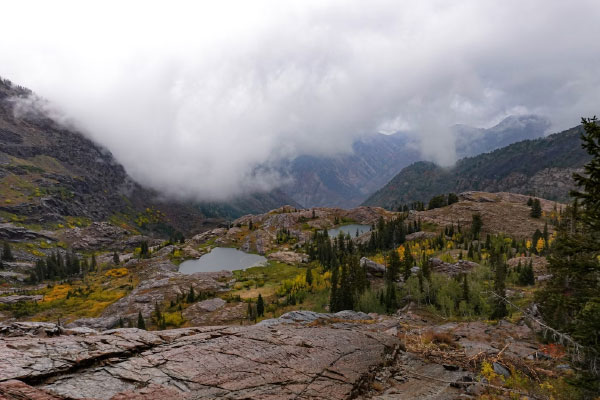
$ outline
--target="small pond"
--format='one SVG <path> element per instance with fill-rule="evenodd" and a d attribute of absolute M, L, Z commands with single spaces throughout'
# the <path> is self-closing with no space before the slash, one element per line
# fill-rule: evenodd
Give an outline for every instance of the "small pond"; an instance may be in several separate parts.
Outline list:
<path fill-rule="evenodd" d="M 232 248 L 226 248 L 216 247 L 211 252 L 202 256 L 198 259 L 185 261 L 179 265 L 179 271 L 185 274 L 189 274 L 199 272 L 212 272 L 224 270 L 239 270 L 262 265 L 267 261 L 265 257 L 259 255 L 246 253 L 242 251 Z"/>
<path fill-rule="evenodd" d="M 334 237 L 338 236 L 341 231 L 345 234 L 350 234 L 350 236 L 354 238 L 356 235 L 357 230 L 360 235 L 367 232 L 371 229 L 371 225 L 351 224 L 347 225 L 340 226 L 336 228 L 328 229 L 328 234 L 330 237 Z"/>

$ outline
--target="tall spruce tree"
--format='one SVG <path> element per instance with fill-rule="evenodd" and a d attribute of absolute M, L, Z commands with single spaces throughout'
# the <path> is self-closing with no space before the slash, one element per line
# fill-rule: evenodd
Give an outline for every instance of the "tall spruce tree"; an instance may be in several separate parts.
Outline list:
<path fill-rule="evenodd" d="M 260 292 L 257 301 L 256 308 L 257 316 L 264 316 L 264 301 Z"/>
<path fill-rule="evenodd" d="M 504 298 L 506 298 L 506 278 L 507 272 L 506 263 L 505 263 L 502 250 L 494 249 L 491 258 L 492 265 L 495 271 L 494 284 L 494 292 L 496 295 L 494 298 L 494 305 L 491 317 L 493 319 L 500 319 L 505 317 L 508 313 L 507 307 Z"/>
<path fill-rule="evenodd" d="M 141 313 L 141 311 L 139 311 L 138 314 L 137 328 L 140 329 L 146 330 L 146 327 L 144 319 Z"/>
<path fill-rule="evenodd" d="M 10 244 L 6 241 L 4 241 L 3 246 L 2 256 L 2 260 L 7 261 L 14 261 L 14 256 L 13 256 Z"/>
<path fill-rule="evenodd" d="M 542 210 L 540 200 L 536 198 L 536 199 L 533 200 L 533 203 L 531 207 L 530 216 L 533 218 L 540 218 L 542 214 Z"/>
<path fill-rule="evenodd" d="M 584 131 L 582 135 L 582 147 L 593 157 L 584 167 L 584 174 L 575 174 L 574 178 L 580 189 L 571 193 L 575 200 L 562 215 L 555 239 L 552 244 L 548 268 L 552 276 L 542 291 L 538 292 L 536 299 L 539 303 L 541 312 L 548 323 L 555 328 L 571 335 L 581 344 L 593 347 L 596 352 L 600 352 L 600 181 L 600 130 L 597 117 L 582 120 Z"/>

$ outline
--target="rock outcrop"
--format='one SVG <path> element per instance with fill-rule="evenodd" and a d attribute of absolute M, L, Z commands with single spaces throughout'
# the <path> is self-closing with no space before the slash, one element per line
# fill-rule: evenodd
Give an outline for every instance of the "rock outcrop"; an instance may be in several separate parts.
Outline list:
<path fill-rule="evenodd" d="M 394 336 L 369 331 L 369 325 L 337 320 L 335 324 L 317 327 L 288 324 L 257 325 L 248 327 L 208 327 L 149 332 L 136 329 L 119 329 L 93 334 L 72 333 L 55 337 L 12 336 L 4 338 L 0 343 L 0 394 L 22 399 L 157 399 L 161 398 L 182 399 L 215 398 L 274 399 L 342 399 L 354 395 L 363 382 L 395 351 L 399 342 Z"/>

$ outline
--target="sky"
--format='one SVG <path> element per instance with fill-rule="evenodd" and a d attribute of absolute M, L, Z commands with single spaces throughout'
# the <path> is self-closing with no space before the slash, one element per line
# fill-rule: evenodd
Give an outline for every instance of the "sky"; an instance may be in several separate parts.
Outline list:
<path fill-rule="evenodd" d="M 326 156 L 348 153 L 356 138 L 376 132 L 411 131 L 424 157 L 448 166 L 456 159 L 451 125 L 459 123 L 488 128 L 509 115 L 536 114 L 549 118 L 554 132 L 577 125 L 581 117 L 600 113 L 600 1 L 522 0 L 403 1 L 399 0 L 289 1 L 110 1 L 20 0 L 4 4 L 0 35 L 0 75 L 28 88 L 49 101 L 46 111 L 73 124 L 93 140 L 109 149 L 135 180 L 165 193 L 197 200 L 222 200 L 257 190 L 269 190 L 289 180 L 276 169 L 281 161 L 303 154 Z"/>

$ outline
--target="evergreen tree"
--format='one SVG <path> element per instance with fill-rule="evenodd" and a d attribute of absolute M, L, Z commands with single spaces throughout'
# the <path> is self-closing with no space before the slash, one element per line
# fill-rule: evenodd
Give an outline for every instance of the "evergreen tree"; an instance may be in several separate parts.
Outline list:
<path fill-rule="evenodd" d="M 354 307 L 354 300 L 353 295 L 352 284 L 351 280 L 349 276 L 348 266 L 346 262 L 342 262 L 341 265 L 339 295 L 339 310 L 352 310 Z"/>
<path fill-rule="evenodd" d="M 10 244 L 6 241 L 4 241 L 3 245 L 2 260 L 7 261 L 14 261 L 14 256 L 13 256 Z"/>
<path fill-rule="evenodd" d="M 123 317 L 119 317 L 119 321 L 118 324 L 119 328 L 124 328 L 124 322 L 122 318 Z"/>
<path fill-rule="evenodd" d="M 150 253 L 149 254 L 149 249 L 148 242 L 143 240 L 140 246 L 140 257 L 143 258 L 148 258 Z"/>
<path fill-rule="evenodd" d="M 195 301 L 196 297 L 195 295 L 193 286 L 190 286 L 190 291 L 188 292 L 187 299 L 187 303 L 192 303 Z"/>
<path fill-rule="evenodd" d="M 264 301 L 261 294 L 259 293 L 256 306 L 257 316 L 264 316 Z"/>
<path fill-rule="evenodd" d="M 542 214 L 542 210 L 540 200 L 536 198 L 536 200 L 535 198 L 531 207 L 530 216 L 533 218 L 540 218 Z"/>
<path fill-rule="evenodd" d="M 519 268 L 519 284 L 526 286 L 529 285 L 534 285 L 535 283 L 535 278 L 532 265 L 530 261 L 530 263 L 524 267 Z"/>
<path fill-rule="evenodd" d="M 95 272 L 96 270 L 97 272 L 97 263 L 95 253 L 92 253 L 91 259 L 91 263 L 90 270 Z"/>
<path fill-rule="evenodd" d="M 339 295 L 338 291 L 339 279 L 339 268 L 336 262 L 336 264 L 330 268 L 332 273 L 331 278 L 330 304 L 330 311 L 335 312 L 340 311 L 339 303 Z"/>
<path fill-rule="evenodd" d="M 463 300 L 468 303 L 469 303 L 470 299 L 470 291 L 468 283 L 468 277 L 466 273 L 464 273 L 463 276 L 462 283 L 463 283 L 462 287 L 463 291 Z"/>
<path fill-rule="evenodd" d="M 155 306 L 154 315 L 156 325 L 159 326 L 162 319 L 162 314 L 159 306 L 157 302 L 155 302 Z"/>
<path fill-rule="evenodd" d="M 389 255 L 388 267 L 386 273 L 386 280 L 389 282 L 395 282 L 398 278 L 400 272 L 401 264 L 399 256 L 397 250 L 392 250 Z"/>
<path fill-rule="evenodd" d="M 447 204 L 450 205 L 458 202 L 459 200 L 458 196 L 454 193 L 449 193 L 448 196 Z"/>
<path fill-rule="evenodd" d="M 492 265 L 495 270 L 494 287 L 494 292 L 498 297 L 494 296 L 494 306 L 491 318 L 494 319 L 501 319 L 508 315 L 508 312 L 505 301 L 502 299 L 506 298 L 506 265 L 504 261 L 502 252 L 495 249 L 491 256 Z"/>
<path fill-rule="evenodd" d="M 600 353 L 600 266 L 598 260 L 600 252 L 600 131 L 596 117 L 589 119 L 583 119 L 584 132 L 582 136 L 583 146 L 592 157 L 584 167 L 585 175 L 574 174 L 574 178 L 580 189 L 571 193 L 576 199 L 561 216 L 556 237 L 552 245 L 548 268 L 552 277 L 536 297 L 545 320 L 553 327 L 571 335 L 581 344 L 593 347 L 596 351 Z"/>
<path fill-rule="evenodd" d="M 527 206 L 531 207 L 533 204 L 533 199 L 530 197 L 527 202 Z"/>
<path fill-rule="evenodd" d="M 471 232 L 473 238 L 478 238 L 482 227 L 483 226 L 483 222 L 480 214 L 477 213 L 472 215 Z"/>
<path fill-rule="evenodd" d="M 138 314 L 137 328 L 140 329 L 146 330 L 146 327 L 144 319 L 141 313 L 141 311 L 139 311 Z"/>
<path fill-rule="evenodd" d="M 311 268 L 309 268 L 311 267 L 307 268 L 305 279 L 306 280 L 306 284 L 311 288 L 313 283 L 313 276 Z"/>
<path fill-rule="evenodd" d="M 412 273 L 411 269 L 414 265 L 414 259 L 410 250 L 410 248 L 408 244 L 407 243 L 404 249 L 404 253 L 403 266 L 404 264 L 403 273 L 404 279 L 405 281 L 409 278 Z"/>
<path fill-rule="evenodd" d="M 580 189 L 571 193 L 574 198 L 580 201 L 585 211 L 580 217 L 585 224 L 592 230 L 596 232 L 600 231 L 600 126 L 597 117 L 591 118 L 583 118 L 582 121 L 584 132 L 581 137 L 583 142 L 582 147 L 589 153 L 592 158 L 584 167 L 584 174 L 574 174 L 574 179 Z"/>
<path fill-rule="evenodd" d="M 120 261 L 119 254 L 118 256 L 117 252 L 114 252 L 113 255 L 113 262 L 115 265 L 119 265 Z"/>

